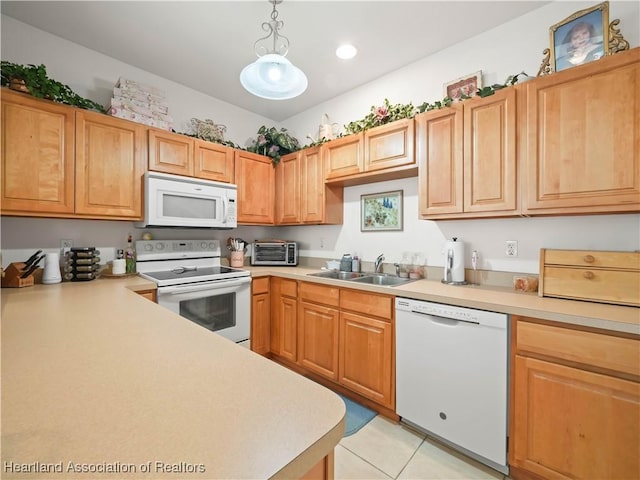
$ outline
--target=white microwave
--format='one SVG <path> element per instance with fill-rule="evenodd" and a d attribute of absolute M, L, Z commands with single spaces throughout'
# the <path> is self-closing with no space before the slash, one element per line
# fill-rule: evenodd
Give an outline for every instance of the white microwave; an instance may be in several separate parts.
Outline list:
<path fill-rule="evenodd" d="M 142 222 L 137 222 L 135 226 L 140 228 L 155 227 L 180 227 L 229 229 L 237 227 L 236 211 L 237 197 L 237 185 L 155 172 L 146 172 L 144 178 L 144 189 L 145 193 L 144 218 Z"/>

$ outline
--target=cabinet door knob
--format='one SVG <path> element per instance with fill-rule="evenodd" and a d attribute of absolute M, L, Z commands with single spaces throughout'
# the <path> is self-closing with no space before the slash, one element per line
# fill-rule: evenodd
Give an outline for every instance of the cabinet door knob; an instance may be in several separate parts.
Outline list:
<path fill-rule="evenodd" d="M 594 273 L 590 271 L 585 271 L 583 275 L 585 279 L 591 280 L 592 279 L 595 277 Z"/>
<path fill-rule="evenodd" d="M 587 263 L 592 263 L 596 260 L 595 259 L 591 254 L 584 256 L 584 261 Z"/>

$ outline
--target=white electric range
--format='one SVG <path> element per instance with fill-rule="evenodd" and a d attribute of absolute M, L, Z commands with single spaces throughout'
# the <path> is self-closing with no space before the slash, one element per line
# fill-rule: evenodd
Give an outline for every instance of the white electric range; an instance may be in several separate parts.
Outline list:
<path fill-rule="evenodd" d="M 138 273 L 143 277 L 156 283 L 158 304 L 165 307 L 186 318 L 237 343 L 249 341 L 251 312 L 250 289 L 251 279 L 249 271 L 221 265 L 221 249 L 219 240 L 153 240 L 136 242 L 137 261 L 136 266 Z"/>

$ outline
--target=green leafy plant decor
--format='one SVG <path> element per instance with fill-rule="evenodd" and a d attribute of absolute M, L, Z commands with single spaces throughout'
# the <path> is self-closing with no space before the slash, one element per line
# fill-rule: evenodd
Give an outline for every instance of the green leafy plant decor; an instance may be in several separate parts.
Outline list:
<path fill-rule="evenodd" d="M 34 97 L 46 99 L 76 107 L 89 110 L 94 110 L 102 113 L 106 113 L 105 107 L 91 100 L 82 97 L 72 91 L 70 87 L 48 77 L 45 66 L 41 64 L 37 66 L 31 64 L 25 65 L 17 64 L 6 61 L 2 61 L 0 66 L 1 76 L 1 85 L 24 91 L 25 88 Z M 16 83 L 22 87 L 16 88 Z"/>
<path fill-rule="evenodd" d="M 395 121 L 407 118 L 413 118 L 418 111 L 411 103 L 407 104 L 399 104 L 391 105 L 388 99 L 385 98 L 382 106 L 372 106 L 370 112 L 363 119 L 351 122 L 345 125 L 345 132 L 348 134 L 354 134 L 359 132 Z"/>
<path fill-rule="evenodd" d="M 267 128 L 266 126 L 261 126 L 257 133 L 257 137 L 247 149 L 247 151 L 264 155 L 269 156 L 274 164 L 278 164 L 282 156 L 300 150 L 300 145 L 297 139 L 288 133 L 287 129 L 283 128 L 279 130 L 274 127 Z"/>

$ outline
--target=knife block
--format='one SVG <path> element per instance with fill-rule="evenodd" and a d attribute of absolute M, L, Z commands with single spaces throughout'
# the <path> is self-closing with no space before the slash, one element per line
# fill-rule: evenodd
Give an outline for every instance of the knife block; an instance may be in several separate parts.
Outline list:
<path fill-rule="evenodd" d="M 1 286 L 4 287 L 20 288 L 34 285 L 34 277 L 33 273 L 25 278 L 20 278 L 20 276 L 24 267 L 24 262 L 15 262 L 10 264 L 4 271 L 4 275 L 1 281 Z"/>

